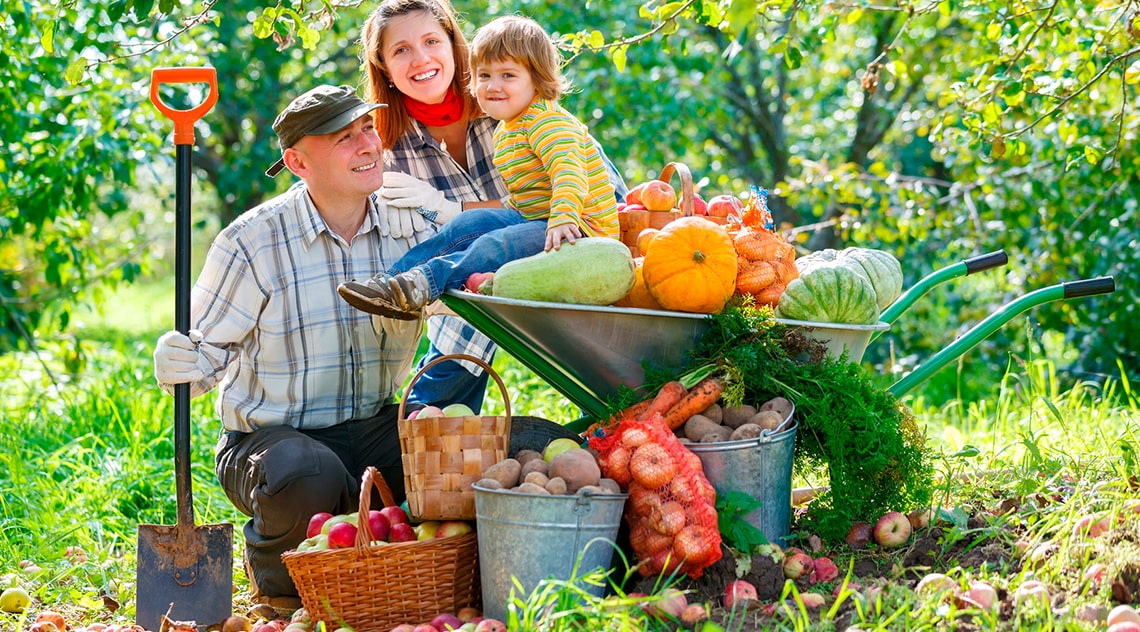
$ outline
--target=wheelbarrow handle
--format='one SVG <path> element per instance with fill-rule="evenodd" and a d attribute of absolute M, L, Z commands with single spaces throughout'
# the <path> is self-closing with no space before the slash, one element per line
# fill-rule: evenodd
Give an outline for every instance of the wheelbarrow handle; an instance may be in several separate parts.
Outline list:
<path fill-rule="evenodd" d="M 218 99 L 218 93 L 216 69 L 212 67 L 161 67 L 152 70 L 150 94 L 150 100 L 165 116 L 175 123 L 174 138 L 175 145 L 193 145 L 195 140 L 194 131 L 194 124 L 199 120 L 211 109 Z M 209 83 L 210 90 L 202 103 L 195 107 L 183 110 L 173 108 L 162 100 L 159 89 L 162 84 Z"/>
<path fill-rule="evenodd" d="M 951 279 L 968 275 L 1004 265 L 1009 261 L 1006 253 L 1003 249 L 996 251 L 979 255 L 934 271 L 923 278 L 901 295 L 883 311 L 879 318 L 880 322 L 891 324 L 907 309 L 938 284 Z M 872 341 L 883 332 L 875 332 L 872 336 Z"/>
<path fill-rule="evenodd" d="M 907 375 L 891 386 L 887 390 L 896 396 L 901 396 L 931 376 L 952 361 L 975 346 L 1013 318 L 1033 307 L 1051 301 L 1115 292 L 1115 285 L 1113 277 L 1100 277 L 1093 279 L 1076 281 L 1054 285 L 1031 292 L 1015 300 L 984 319 Z"/>

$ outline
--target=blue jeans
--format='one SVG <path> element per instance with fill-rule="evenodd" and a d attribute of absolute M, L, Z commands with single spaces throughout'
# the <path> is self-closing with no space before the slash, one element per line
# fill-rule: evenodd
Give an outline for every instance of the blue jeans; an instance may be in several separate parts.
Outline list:
<path fill-rule="evenodd" d="M 416 381 L 408 398 L 409 405 L 417 403 L 442 407 L 455 403 L 465 404 L 476 414 L 480 413 L 490 376 L 481 369 L 477 375 L 471 373 L 457 361 L 449 360 L 435 364 L 421 375 Z M 417 366 L 416 371 L 420 370 L 429 362 L 444 355 L 432 342 L 429 346 L 428 350 Z"/>
<path fill-rule="evenodd" d="M 412 248 L 387 271 L 392 274 L 405 272 L 417 267 L 424 272 L 429 282 L 431 297 L 434 301 L 447 290 L 460 288 L 471 274 L 479 272 L 493 272 L 505 263 L 542 252 L 545 245 L 546 219 L 528 220 L 516 211 L 504 209 L 472 209 L 462 213 L 445 225 L 436 235 Z"/>

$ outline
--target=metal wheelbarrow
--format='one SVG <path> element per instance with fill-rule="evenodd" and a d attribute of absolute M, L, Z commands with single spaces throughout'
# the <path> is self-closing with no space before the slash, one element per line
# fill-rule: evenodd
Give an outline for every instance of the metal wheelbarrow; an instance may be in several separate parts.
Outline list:
<path fill-rule="evenodd" d="M 442 296 L 444 303 L 580 408 L 586 416 L 566 425 L 579 431 L 608 413 L 607 399 L 615 396 L 622 385 L 635 390 L 644 383 L 644 364 L 660 370 L 681 369 L 698 339 L 709 329 L 708 315 L 656 310 L 521 301 L 452 290 Z M 904 394 L 1026 310 L 1046 302 L 1114 292 L 1115 286 L 1112 276 L 1055 285 L 1029 293 L 992 314 L 888 389 L 897 396 Z M 965 260 L 929 274 L 887 308 L 878 324 L 863 327 L 859 334 L 865 340 L 887 328 L 900 314 L 937 283 L 1005 264 L 1007 260 L 1004 250 Z M 837 326 L 830 323 L 809 323 L 775 319 L 789 325 L 802 327 L 818 336 L 833 336 Z"/>

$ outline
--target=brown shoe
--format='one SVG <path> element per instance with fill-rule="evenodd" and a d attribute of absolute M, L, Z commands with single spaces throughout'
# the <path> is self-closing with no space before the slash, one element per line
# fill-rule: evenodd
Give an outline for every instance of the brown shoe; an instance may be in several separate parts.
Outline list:
<path fill-rule="evenodd" d="M 285 618 L 304 606 L 299 596 L 286 595 L 278 596 L 269 596 L 262 593 L 256 583 L 252 567 L 243 554 L 243 563 L 250 586 L 251 601 L 262 606 L 268 606 L 275 610 L 278 616 Z"/>
<path fill-rule="evenodd" d="M 362 283 L 351 281 L 340 284 L 337 289 L 341 298 L 355 308 L 371 314 L 403 320 L 414 320 L 419 319 L 423 308 L 432 301 L 429 284 L 425 274 L 420 270 L 415 269 L 393 276 L 381 273 Z"/>

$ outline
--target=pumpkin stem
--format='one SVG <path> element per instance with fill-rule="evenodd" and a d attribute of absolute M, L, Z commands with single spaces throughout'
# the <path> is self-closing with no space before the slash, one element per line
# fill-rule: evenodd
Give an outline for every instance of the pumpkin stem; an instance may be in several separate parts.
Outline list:
<path fill-rule="evenodd" d="M 695 263 L 702 263 L 706 259 L 706 255 L 700 250 L 694 250 L 692 258 Z"/>

